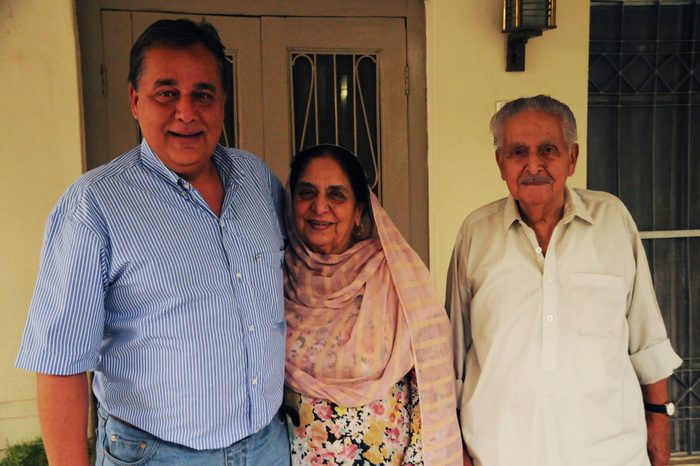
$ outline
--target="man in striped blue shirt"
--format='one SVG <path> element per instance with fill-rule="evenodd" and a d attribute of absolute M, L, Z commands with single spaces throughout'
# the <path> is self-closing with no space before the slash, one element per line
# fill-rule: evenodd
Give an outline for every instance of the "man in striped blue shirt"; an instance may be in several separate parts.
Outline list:
<path fill-rule="evenodd" d="M 217 145 L 224 119 L 225 81 L 223 47 L 213 26 L 182 20 L 161 20 L 150 26 L 132 47 L 129 89 L 133 117 L 138 120 L 144 139 L 141 145 L 83 176 L 64 193 L 48 219 L 38 277 L 17 365 L 38 373 L 38 406 L 44 443 L 52 465 L 86 465 L 87 371 L 94 371 L 93 390 L 100 404 L 96 464 L 283 465 L 290 463 L 286 429 L 278 413 L 282 398 L 285 331 L 282 291 L 283 229 L 283 188 L 263 163 L 251 154 Z"/>

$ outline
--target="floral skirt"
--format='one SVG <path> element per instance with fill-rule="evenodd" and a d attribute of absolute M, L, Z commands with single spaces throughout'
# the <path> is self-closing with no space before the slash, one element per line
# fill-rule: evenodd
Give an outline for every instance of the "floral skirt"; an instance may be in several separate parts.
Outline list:
<path fill-rule="evenodd" d="M 285 406 L 291 446 L 292 465 L 423 465 L 419 400 L 414 370 L 396 384 L 387 398 L 358 407 L 342 407 L 327 400 L 321 400 L 305 396 L 286 388 L 285 395 Z"/>

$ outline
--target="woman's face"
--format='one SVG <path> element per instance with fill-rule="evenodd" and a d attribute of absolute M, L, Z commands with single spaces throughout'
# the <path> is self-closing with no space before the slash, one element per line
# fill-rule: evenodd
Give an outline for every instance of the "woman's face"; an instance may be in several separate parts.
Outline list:
<path fill-rule="evenodd" d="M 333 158 L 325 156 L 312 159 L 299 177 L 293 196 L 293 206 L 295 225 L 304 243 L 314 252 L 325 254 L 336 254 L 344 252 L 353 244 L 352 229 L 360 223 L 362 211 L 355 198 L 349 179 L 341 167 Z"/>

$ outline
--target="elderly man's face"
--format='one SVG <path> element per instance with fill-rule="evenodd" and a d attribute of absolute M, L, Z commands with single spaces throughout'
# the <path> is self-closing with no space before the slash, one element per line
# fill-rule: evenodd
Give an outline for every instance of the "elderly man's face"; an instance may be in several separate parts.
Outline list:
<path fill-rule="evenodd" d="M 501 175 L 514 199 L 518 201 L 522 208 L 562 208 L 564 201 L 565 180 L 574 173 L 578 154 L 578 144 L 573 144 L 570 151 L 564 138 L 559 120 L 555 115 L 529 110 L 518 113 L 504 122 L 502 146 L 496 154 Z"/>
<path fill-rule="evenodd" d="M 157 46 L 146 51 L 143 69 L 138 85 L 138 90 L 129 87 L 132 114 L 138 120 L 143 135 L 155 153 L 167 167 L 189 180 L 195 179 L 211 163 L 210 159 L 221 134 L 223 126 L 225 94 L 214 55 L 204 45 L 199 44 L 188 47 L 180 48 Z"/>

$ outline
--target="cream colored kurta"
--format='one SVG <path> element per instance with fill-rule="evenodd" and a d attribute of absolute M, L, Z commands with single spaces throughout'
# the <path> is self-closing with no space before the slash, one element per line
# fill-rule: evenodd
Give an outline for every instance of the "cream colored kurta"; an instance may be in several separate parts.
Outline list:
<path fill-rule="evenodd" d="M 567 190 L 564 214 L 553 233 L 545 258 L 533 232 L 522 220 L 512 196 L 484 206 L 468 216 L 458 234 L 448 277 L 447 307 L 453 324 L 458 403 L 463 437 L 477 466 L 649 465 L 646 452 L 646 430 L 640 384 L 649 384 L 669 376 L 682 363 L 671 347 L 657 303 L 644 250 L 635 225 L 624 205 L 611 194 L 584 190 Z"/>

